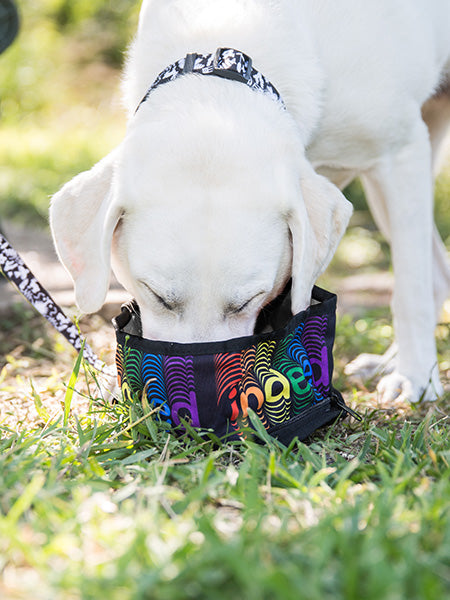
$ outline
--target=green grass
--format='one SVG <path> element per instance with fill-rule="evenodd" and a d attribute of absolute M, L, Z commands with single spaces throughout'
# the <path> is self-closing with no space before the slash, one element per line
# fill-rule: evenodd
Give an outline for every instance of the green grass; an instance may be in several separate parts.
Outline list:
<path fill-rule="evenodd" d="M 252 441 L 223 445 L 194 436 L 178 438 L 156 429 L 150 418 L 142 419 L 142 410 L 105 402 L 94 374 L 76 364 L 71 377 L 67 349 L 56 344 L 37 320 L 26 348 L 7 363 L 0 384 L 4 403 L 13 393 L 11 382 L 26 370 L 23 360 L 42 338 L 43 356 L 36 354 L 34 362 L 44 361 L 53 350 L 53 363 L 67 375 L 38 382 L 29 393 L 40 418 L 0 427 L 0 597 L 8 599 L 64 600 L 109 598 L 121 600 L 224 599 L 340 599 L 437 600 L 450 595 L 450 451 L 449 394 L 433 406 L 379 408 L 372 392 L 352 390 L 341 376 L 341 364 L 360 350 L 351 322 L 346 317 L 339 319 L 336 342 L 337 372 L 335 379 L 352 405 L 365 415 L 362 424 L 346 420 L 316 434 L 306 445 L 295 441 L 288 449 L 275 441 Z M 361 320 L 371 332 L 366 350 L 377 350 L 390 342 L 381 335 L 386 321 L 374 314 Z M 56 418 L 52 413 L 49 397 L 58 392 L 61 406 Z M 448 331 L 439 344 L 441 359 L 448 358 Z M 17 312 L 15 327 L 21 325 Z"/>
<path fill-rule="evenodd" d="M 76 357 L 43 320 L 18 308 L 12 317 L 0 319 L 0 328 L 9 323 L 8 334 L 1 344 L 7 362 L 0 373 L 0 403 L 29 403 L 28 416 L 6 415 L 0 429 L 0 597 L 10 599 L 64 600 L 109 598 L 116 599 L 287 599 L 441 599 L 450 594 L 450 459 L 449 394 L 435 405 L 378 407 L 373 391 L 354 390 L 342 375 L 342 366 L 361 350 L 379 351 L 391 342 L 385 318 L 375 311 L 358 321 L 358 328 L 370 333 L 356 339 L 354 322 L 347 315 L 337 321 L 335 382 L 355 408 L 365 415 L 362 424 L 346 420 L 316 434 L 307 445 L 298 442 L 287 448 L 274 441 L 262 444 L 252 441 L 225 445 L 186 436 L 178 439 L 154 428 L 149 419 L 141 420 L 142 410 L 105 402 L 100 388 L 90 370 L 78 369 Z M 448 327 L 438 338 L 441 361 L 450 372 Z M 92 336 L 96 335 L 97 325 L 91 320 L 89 324 Z"/>
<path fill-rule="evenodd" d="M 450 451 L 448 418 L 433 415 L 419 422 L 405 422 L 381 428 L 371 424 L 369 414 L 362 425 L 340 424 L 309 446 L 297 442 L 286 448 L 275 442 L 263 445 L 252 442 L 217 447 L 210 442 L 176 439 L 160 432 L 150 439 L 131 427 L 123 410 L 106 406 L 96 399 L 90 413 L 71 419 L 66 428 L 59 421 L 34 430 L 17 433 L 3 429 L 0 445 L 0 478 L 3 492 L 0 502 L 0 551 L 3 582 L 2 597 L 9 598 L 157 599 L 301 598 L 310 599 L 444 599 L 450 592 Z"/>
<path fill-rule="evenodd" d="M 12 315 L 0 316 L 0 329 L 6 333 L 0 344 L 5 361 L 0 377 L 0 597 L 8 599 L 64 600 L 109 598 L 118 600 L 199 599 L 218 600 L 236 597 L 250 599 L 361 600 L 443 599 L 450 595 L 450 393 L 434 405 L 409 406 L 396 403 L 389 407 L 379 406 L 372 382 L 354 389 L 342 372 L 345 365 L 360 352 L 381 352 L 392 342 L 392 329 L 383 308 L 371 310 L 356 319 L 346 314 L 338 319 L 335 348 L 335 385 L 344 392 L 347 401 L 365 416 L 362 424 L 346 420 L 318 433 L 307 444 L 295 443 L 287 448 L 274 441 L 222 445 L 194 437 L 176 438 L 156 429 L 150 418 L 143 418 L 142 408 L 107 403 L 92 373 L 79 368 L 75 355 L 40 317 L 18 306 Z M 450 374 L 450 328 L 442 324 L 437 331 L 439 358 L 447 388 Z M 91 318 L 80 325 L 95 338 L 101 328 L 112 344 L 113 331 Z M 103 358 L 111 363 L 113 349 L 96 340 L 110 354 Z"/>

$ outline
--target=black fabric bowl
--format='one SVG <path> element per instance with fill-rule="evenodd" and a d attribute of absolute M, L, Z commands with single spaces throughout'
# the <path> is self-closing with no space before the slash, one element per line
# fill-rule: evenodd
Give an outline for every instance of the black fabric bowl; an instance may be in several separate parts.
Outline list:
<path fill-rule="evenodd" d="M 129 402 L 138 401 L 144 395 L 150 407 L 159 407 L 158 418 L 176 428 L 187 422 L 195 428 L 211 430 L 221 438 L 238 439 L 255 423 L 250 420 L 256 416 L 268 433 L 288 444 L 294 436 L 303 440 L 316 429 L 337 418 L 346 408 L 341 395 L 332 387 L 333 357 L 332 353 L 335 331 L 336 296 L 316 286 L 313 290 L 311 307 L 294 316 L 290 314 L 290 287 L 262 312 L 258 320 L 254 335 L 217 342 L 184 344 L 149 340 L 141 337 L 139 310 L 135 302 L 122 307 L 122 313 L 114 321 L 117 339 L 116 358 L 119 382 L 124 396 Z"/>

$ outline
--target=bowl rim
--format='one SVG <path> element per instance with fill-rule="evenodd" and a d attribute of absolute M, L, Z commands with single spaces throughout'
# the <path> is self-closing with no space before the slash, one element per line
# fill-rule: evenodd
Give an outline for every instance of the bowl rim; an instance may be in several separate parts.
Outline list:
<path fill-rule="evenodd" d="M 312 292 L 312 300 L 316 302 L 292 317 L 285 326 L 274 331 L 210 342 L 202 342 L 184 343 L 156 340 L 152 340 L 124 331 L 132 315 L 131 311 L 125 307 L 122 311 L 121 315 L 113 319 L 116 335 L 117 345 L 123 348 L 132 349 L 149 354 L 172 356 L 196 356 L 229 353 L 239 353 L 262 342 L 269 341 L 279 341 L 295 331 L 299 326 L 310 318 L 316 316 L 333 316 L 332 321 L 328 325 L 328 330 L 332 326 L 332 343 L 334 339 L 335 315 L 337 300 L 337 295 L 314 285 Z"/>

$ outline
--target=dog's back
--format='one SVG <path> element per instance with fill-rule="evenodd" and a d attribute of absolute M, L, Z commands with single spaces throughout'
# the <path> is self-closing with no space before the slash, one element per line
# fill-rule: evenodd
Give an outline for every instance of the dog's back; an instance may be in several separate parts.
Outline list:
<path fill-rule="evenodd" d="M 131 115 L 148 86 L 164 67 L 183 57 L 188 52 L 211 52 L 220 46 L 236 47 L 252 56 L 254 63 L 275 85 L 302 129 L 310 158 L 317 168 L 328 165 L 357 170 L 364 168 L 391 143 L 394 130 L 400 136 L 410 117 L 408 113 L 424 103 L 438 86 L 446 70 L 450 73 L 450 3 L 446 0 L 369 0 L 363 3 L 358 0 L 347 0 L 337 3 L 332 0 L 300 0 L 294 3 L 289 0 L 230 0 L 225 3 L 220 0 L 148 0 L 143 4 L 138 35 L 131 51 L 124 86 L 127 105 Z"/>

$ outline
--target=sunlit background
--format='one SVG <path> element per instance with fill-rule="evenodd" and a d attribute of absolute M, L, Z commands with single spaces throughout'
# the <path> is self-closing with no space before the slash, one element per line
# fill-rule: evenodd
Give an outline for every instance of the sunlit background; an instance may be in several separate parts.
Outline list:
<path fill-rule="evenodd" d="M 17 2 L 21 18 L 21 32 L 13 44 L 0 58 L 0 191 L 1 215 L 42 226 L 47 223 L 48 198 L 64 182 L 81 170 L 88 168 L 111 149 L 122 137 L 125 123 L 120 98 L 120 73 L 127 45 L 135 32 L 140 2 L 133 0 L 24 0 Z M 350 233 L 350 238 L 342 248 L 351 268 L 364 266 L 360 263 L 384 261 L 385 253 L 379 242 L 366 232 L 361 236 Z M 444 240 L 450 247 L 450 170 L 447 162 L 447 173 L 439 178 L 436 194 L 437 222 Z M 357 209 L 366 209 L 359 185 L 354 184 L 348 191 Z M 370 225 L 358 212 L 354 220 L 357 227 Z"/>
<path fill-rule="evenodd" d="M 0 187 L 1 219 L 10 218 L 37 226 L 47 226 L 49 196 L 76 173 L 89 167 L 111 149 L 121 138 L 124 132 L 124 119 L 120 101 L 120 72 L 126 47 L 136 28 L 139 3 L 133 0 L 32 0 L 17 2 L 21 19 L 20 33 L 10 48 L 0 56 Z"/>
<path fill-rule="evenodd" d="M 21 20 L 20 34 L 10 48 L 0 56 L 0 223 L 12 222 L 28 228 L 48 229 L 48 209 L 50 196 L 75 174 L 90 167 L 112 149 L 123 137 L 125 126 L 125 116 L 121 104 L 120 75 L 128 44 L 136 29 L 140 2 L 133 0 L 27 0 L 18 3 Z M 346 191 L 356 209 L 350 227 L 322 284 L 340 293 L 340 307 L 343 312 L 351 311 L 358 316 L 357 307 L 387 307 L 392 283 L 389 262 L 389 248 L 374 225 L 366 205 L 360 185 L 356 180 Z M 437 182 L 435 210 L 438 229 L 450 249 L 450 159 L 446 158 L 443 171 Z M 450 320 L 450 305 L 442 318 Z"/>

